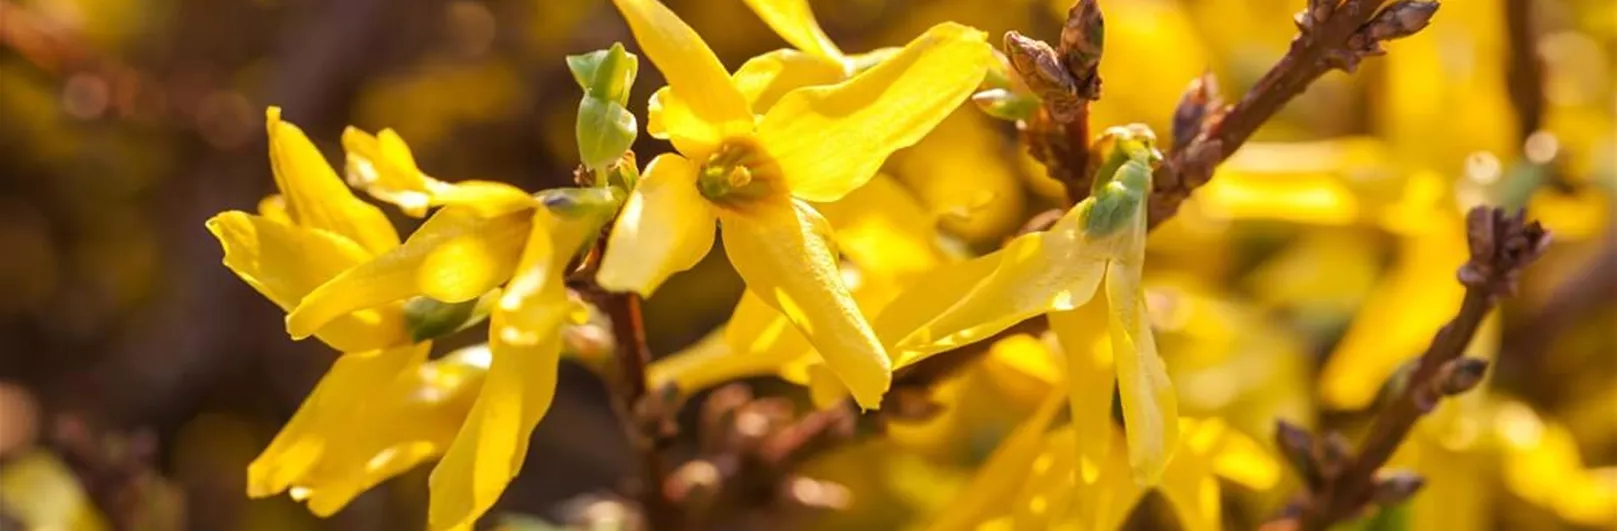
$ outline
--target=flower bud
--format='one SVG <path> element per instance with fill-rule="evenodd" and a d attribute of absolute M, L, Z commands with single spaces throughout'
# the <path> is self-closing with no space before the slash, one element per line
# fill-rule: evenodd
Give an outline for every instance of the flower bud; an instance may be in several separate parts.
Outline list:
<path fill-rule="evenodd" d="M 1456 395 L 1473 389 L 1481 382 L 1486 373 L 1489 361 L 1478 358 L 1464 358 L 1464 357 L 1446 362 L 1439 372 L 1440 391 L 1445 395 Z"/>
<path fill-rule="evenodd" d="M 1439 2 L 1420 0 L 1401 0 L 1387 6 L 1374 16 L 1360 31 L 1370 42 L 1382 42 L 1411 36 L 1427 26 L 1440 6 Z"/>
<path fill-rule="evenodd" d="M 1420 476 L 1412 472 L 1404 471 L 1397 471 L 1381 475 L 1375 482 L 1372 495 L 1373 501 L 1379 505 L 1386 506 L 1396 505 L 1409 499 L 1424 486 L 1425 480 Z"/>
<path fill-rule="evenodd" d="M 638 57 L 626 52 L 621 44 L 614 44 L 611 48 L 580 55 L 568 56 L 567 62 L 576 82 L 584 89 L 585 95 L 581 100 L 575 130 L 582 163 L 593 171 L 600 172 L 618 161 L 629 148 L 639 131 L 635 116 L 626 109 L 629 91 L 638 71 Z"/>
<path fill-rule="evenodd" d="M 982 91 L 972 96 L 972 102 L 985 113 L 993 117 L 1004 120 L 1013 121 L 1027 120 L 1033 117 L 1041 104 L 1039 99 L 1029 94 L 1018 94 L 1010 90 L 1000 88 Z"/>
<path fill-rule="evenodd" d="M 1006 32 L 1004 42 L 1005 52 L 1010 59 L 1013 68 L 1031 91 L 1042 99 L 1053 120 L 1062 123 L 1072 122 L 1081 114 L 1085 103 L 1079 96 L 1077 83 L 1056 52 L 1045 42 L 1026 37 L 1014 31 Z"/>

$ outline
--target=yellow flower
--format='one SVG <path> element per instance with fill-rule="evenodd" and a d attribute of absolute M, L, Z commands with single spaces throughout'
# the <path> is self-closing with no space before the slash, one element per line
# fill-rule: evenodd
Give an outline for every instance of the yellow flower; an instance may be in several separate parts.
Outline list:
<path fill-rule="evenodd" d="M 890 361 L 840 278 L 827 222 L 807 201 L 834 201 L 869 181 L 889 154 L 918 140 L 978 86 L 991 53 L 981 32 L 954 24 L 940 24 L 882 63 L 839 84 L 798 88 L 785 94 L 761 117 L 754 114 L 746 96 L 700 37 L 663 5 L 653 0 L 616 0 L 644 52 L 669 80 L 669 97 L 661 102 L 660 123 L 679 153 L 661 155 L 652 161 L 619 215 L 596 281 L 609 289 L 650 295 L 670 274 L 690 268 L 711 249 L 715 224 L 722 224 L 726 253 L 752 293 L 786 316 L 804 333 L 863 407 L 876 408 L 890 381 Z"/>
<path fill-rule="evenodd" d="M 1099 175 L 1115 175 L 1101 182 L 1092 196 L 1069 211 L 1048 231 L 1019 236 L 997 252 L 961 264 L 946 266 L 910 287 L 877 318 L 877 330 L 907 330 L 894 348 L 900 365 L 910 364 L 931 354 L 982 340 L 1025 320 L 1044 314 L 1066 349 L 1073 416 L 1089 418 L 1111 409 L 1110 383 L 1115 375 L 1122 402 L 1130 459 L 1137 482 L 1153 484 L 1161 475 L 1175 445 L 1178 430 L 1176 398 L 1153 340 L 1141 280 L 1146 232 L 1145 195 L 1150 186 L 1150 165 L 1161 155 L 1154 153 L 1154 138 L 1147 129 L 1132 127 L 1109 129 L 1100 142 L 1113 144 Z M 1104 283 L 1106 311 L 1091 307 L 1087 316 L 1082 311 Z M 1094 447 L 1081 451 L 1092 461 L 1103 448 Z M 1107 348 L 1099 349 L 1092 344 L 1098 336 L 1107 338 Z M 1098 334 L 1103 313 L 1107 333 Z"/>
<path fill-rule="evenodd" d="M 430 343 L 411 347 L 342 355 L 305 400 L 303 405 L 248 469 L 248 494 L 253 497 L 271 496 L 290 489 L 294 499 L 307 502 L 311 511 L 320 516 L 330 516 L 361 492 L 428 459 L 441 455 L 464 421 L 489 366 L 488 348 L 463 349 L 436 361 L 426 361 Z"/>
<path fill-rule="evenodd" d="M 267 112 L 270 159 L 279 194 L 262 201 L 259 216 L 233 210 L 216 215 L 206 223 L 225 251 L 224 264 L 255 289 L 288 312 L 294 310 L 311 291 L 344 271 L 400 246 L 397 233 L 380 210 L 354 196 L 299 128 L 280 119 L 280 109 L 272 107 Z M 392 298 L 367 307 L 333 315 L 321 329 L 309 331 L 337 350 L 355 352 L 400 346 L 410 343 L 403 322 L 402 305 Z"/>
<path fill-rule="evenodd" d="M 314 334 L 345 352 L 293 420 L 250 469 L 249 493 L 263 497 L 289 489 L 319 514 L 331 514 L 359 492 L 426 459 L 443 454 L 431 477 L 430 529 L 467 529 L 497 498 L 522 465 L 530 433 L 544 415 L 554 395 L 561 345 L 559 328 L 578 313 L 563 284 L 568 262 L 594 239 L 619 202 L 619 194 L 607 189 L 555 189 L 536 198 L 501 183 L 443 183 L 421 173 L 403 141 L 387 130 L 376 139 L 352 129 L 347 135 L 351 169 L 366 176 L 359 184 L 421 216 L 428 207 L 444 205 L 402 244 L 380 211 L 354 197 L 306 138 L 271 108 L 269 112 L 272 164 L 285 200 L 265 200 L 263 217 L 229 211 L 208 222 L 226 248 L 226 264 L 289 312 L 286 329 L 297 340 Z M 486 362 L 471 354 L 427 364 L 428 342 L 414 343 L 403 326 L 402 301 L 422 296 L 449 303 L 494 299 Z M 449 371 L 470 378 L 468 363 L 487 367 L 473 402 L 468 381 L 436 379 Z"/>
<path fill-rule="evenodd" d="M 611 209 L 573 204 L 565 189 L 549 191 L 544 205 L 487 219 L 468 207 L 448 206 L 432 216 L 403 246 L 343 273 L 311 293 L 287 320 L 294 338 L 322 328 L 330 318 L 384 301 L 423 295 L 450 302 L 471 300 L 504 284 L 490 318 L 490 364 L 483 384 L 462 428 L 446 449 L 430 480 L 429 528 L 435 530 L 467 527 L 496 501 L 510 479 L 520 470 L 531 432 L 544 415 L 554 395 L 561 345 L 559 328 L 577 315 L 575 304 L 568 299 L 564 282 L 567 263 L 596 235 Z M 581 191 L 610 193 L 602 188 Z"/>

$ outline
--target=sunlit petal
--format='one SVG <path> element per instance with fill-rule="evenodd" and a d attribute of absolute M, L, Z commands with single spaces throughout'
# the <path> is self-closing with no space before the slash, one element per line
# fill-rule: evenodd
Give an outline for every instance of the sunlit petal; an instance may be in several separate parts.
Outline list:
<path fill-rule="evenodd" d="M 399 248 L 343 273 L 310 293 L 287 318 L 288 332 L 295 338 L 306 337 L 343 314 L 419 295 L 426 295 L 445 302 L 461 302 L 478 297 L 509 279 L 530 228 L 530 212 L 518 212 L 494 218 L 485 218 L 472 211 L 448 207 L 436 213 Z"/>
<path fill-rule="evenodd" d="M 838 270 L 836 252 L 828 240 L 830 229 L 822 218 L 805 204 L 781 202 L 758 202 L 744 212 L 726 210 L 721 213 L 722 231 L 727 255 L 753 294 L 787 316 L 815 347 L 830 367 L 843 381 L 863 408 L 875 409 L 892 380 L 890 360 L 843 283 Z"/>
<path fill-rule="evenodd" d="M 823 59 L 838 61 L 842 60 L 842 53 L 822 30 L 815 18 L 807 0 L 746 0 L 747 5 L 778 34 L 789 43 L 798 49 Z"/>
<path fill-rule="evenodd" d="M 1094 300 L 1076 310 L 1051 312 L 1048 316 L 1051 329 L 1060 341 L 1065 355 L 1066 384 L 1072 424 L 1078 433 L 1093 434 L 1109 433 L 1113 428 L 1112 416 L 1116 375 L 1111 346 L 1107 331 L 1107 306 L 1102 300 Z M 1110 451 L 1111 436 L 1088 436 L 1076 438 L 1080 477 L 1087 483 L 1094 483 Z"/>
<path fill-rule="evenodd" d="M 764 114 L 777 104 L 784 95 L 798 88 L 820 85 L 830 85 L 843 81 L 847 76 L 841 63 L 789 49 L 781 49 L 753 57 L 734 73 L 733 81 L 749 102 L 755 114 Z"/>
<path fill-rule="evenodd" d="M 1105 272 L 1109 247 L 1085 239 L 1079 226 L 1084 215 L 1083 208 L 1075 208 L 1048 231 L 1032 233 L 1015 238 L 1001 250 L 972 261 L 995 261 L 994 270 L 928 324 L 913 331 L 899 344 L 902 351 L 936 352 L 981 340 L 1031 317 L 1051 311 L 1070 310 L 1086 303 L 1092 298 Z"/>
<path fill-rule="evenodd" d="M 1157 353 L 1137 268 L 1114 263 L 1107 271 L 1106 291 L 1111 317 L 1109 328 L 1128 445 L 1129 460 L 1136 482 L 1145 485 L 1155 484 L 1161 476 L 1178 439 L 1177 402 L 1163 362 Z"/>
<path fill-rule="evenodd" d="M 352 240 L 373 254 L 385 252 L 399 245 L 398 235 L 381 210 L 355 197 L 313 144 L 297 126 L 281 120 L 280 108 L 271 107 L 266 111 L 271 166 L 277 185 L 285 199 L 285 212 L 297 225 L 328 231 Z"/>
<path fill-rule="evenodd" d="M 753 118 L 745 99 L 732 83 L 728 72 L 705 42 L 673 12 L 656 0 L 614 0 L 630 27 L 641 49 L 663 74 L 668 81 L 673 98 L 663 102 L 662 122 L 672 136 L 714 146 L 729 136 L 752 130 Z"/>
<path fill-rule="evenodd" d="M 369 253 L 353 242 L 325 231 L 298 227 L 237 211 L 220 213 L 206 223 L 207 228 L 219 241 L 224 251 L 224 264 L 255 289 L 286 311 L 292 311 L 307 294 L 344 271 L 367 260 Z M 317 333 L 320 339 L 339 351 L 356 352 L 396 345 L 407 340 L 400 311 L 354 312 L 338 317 Z"/>
<path fill-rule="evenodd" d="M 783 96 L 759 124 L 759 139 L 778 165 L 794 195 L 812 201 L 833 201 L 867 182 L 892 152 L 912 145 L 946 117 L 979 85 L 991 56 L 984 32 L 949 22 L 932 28 L 890 59 L 838 85 L 801 88 Z"/>
<path fill-rule="evenodd" d="M 373 197 L 400 207 L 407 215 L 421 218 L 430 207 L 455 205 L 475 210 L 485 217 L 493 217 L 536 205 L 536 200 L 520 189 L 506 184 L 488 181 L 465 181 L 449 183 L 432 178 L 420 170 L 408 146 L 400 136 L 391 129 L 385 129 L 374 136 L 351 126 L 343 134 L 343 144 L 347 155 L 346 172 L 350 184 L 363 189 Z"/>
<path fill-rule="evenodd" d="M 663 154 L 653 160 L 620 211 L 608 241 L 597 280 L 602 287 L 615 291 L 631 291 L 649 296 L 672 274 L 691 268 L 710 251 L 714 240 L 716 214 L 708 201 L 701 195 L 696 183 L 696 168 L 689 160 L 674 154 Z"/>

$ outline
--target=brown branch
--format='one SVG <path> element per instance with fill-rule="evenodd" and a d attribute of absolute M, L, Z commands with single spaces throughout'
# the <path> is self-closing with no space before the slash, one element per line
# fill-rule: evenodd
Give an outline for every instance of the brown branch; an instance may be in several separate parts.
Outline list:
<path fill-rule="evenodd" d="M 1537 52 L 1537 36 L 1534 26 L 1536 20 L 1532 0 L 1506 0 L 1504 16 L 1508 43 L 1507 88 L 1512 108 L 1516 114 L 1518 129 L 1518 140 L 1523 142 L 1542 127 L 1545 110 L 1544 67 L 1541 56 Z"/>
<path fill-rule="evenodd" d="M 1520 212 L 1510 217 L 1495 207 L 1478 207 L 1469 212 L 1467 219 L 1470 259 L 1458 272 L 1458 280 L 1467 287 L 1459 313 L 1438 332 L 1399 394 L 1377 415 L 1358 453 L 1350 456 L 1338 435 L 1317 441 L 1301 430 L 1282 423 L 1277 432 L 1279 443 L 1303 475 L 1308 486 L 1304 494 L 1279 518 L 1263 527 L 1272 531 L 1288 530 L 1321 531 L 1336 523 L 1355 518 L 1373 504 L 1387 505 L 1403 501 L 1419 489 L 1420 479 L 1408 474 L 1378 474 L 1420 418 L 1435 408 L 1441 398 L 1467 391 L 1479 383 L 1487 365 L 1484 360 L 1461 357 L 1481 323 L 1500 297 L 1513 294 L 1520 270 L 1541 256 L 1549 242 L 1549 234 L 1536 222 L 1528 223 Z"/>
<path fill-rule="evenodd" d="M 1173 216 L 1192 192 L 1210 179 L 1217 164 L 1228 158 L 1280 109 L 1332 68 L 1352 72 L 1364 58 L 1385 53 L 1380 46 L 1387 41 L 1412 35 L 1425 27 L 1439 6 L 1436 2 L 1398 0 L 1378 12 L 1384 0 L 1310 0 L 1306 9 L 1295 17 L 1300 33 L 1293 39 L 1289 51 L 1232 107 L 1222 112 L 1206 110 L 1194 114 L 1203 118 L 1199 133 L 1191 138 L 1176 138 L 1170 157 L 1155 173 L 1150 201 L 1150 227 L 1155 227 Z M 1195 81 L 1185 101 L 1195 103 L 1189 96 L 1204 92 L 1211 75 Z M 1203 93 L 1201 102 L 1210 100 Z M 1186 126 L 1186 132 L 1198 129 Z"/>
<path fill-rule="evenodd" d="M 615 347 L 612 366 L 616 371 L 602 376 L 608 386 L 610 397 L 641 470 L 641 480 L 631 493 L 639 500 L 649 529 L 677 529 L 682 519 L 676 506 L 665 496 L 662 487 L 666 481 L 668 469 L 661 451 L 676 430 L 661 400 L 649 393 L 646 383 L 646 368 L 650 360 L 641 310 L 642 297 L 633 293 L 607 293 L 596 288 L 597 293 L 610 318 Z"/>

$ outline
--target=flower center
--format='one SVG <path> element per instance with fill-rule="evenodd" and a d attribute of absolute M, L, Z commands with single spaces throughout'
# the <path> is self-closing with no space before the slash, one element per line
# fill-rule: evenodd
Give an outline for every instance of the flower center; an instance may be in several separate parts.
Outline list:
<path fill-rule="evenodd" d="M 750 141 L 737 139 L 725 141 L 702 165 L 698 173 L 697 184 L 703 197 L 715 202 L 732 204 L 756 199 L 770 194 L 779 188 L 778 181 L 771 172 L 761 170 L 766 167 L 765 158 L 760 150 Z"/>

